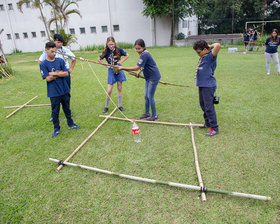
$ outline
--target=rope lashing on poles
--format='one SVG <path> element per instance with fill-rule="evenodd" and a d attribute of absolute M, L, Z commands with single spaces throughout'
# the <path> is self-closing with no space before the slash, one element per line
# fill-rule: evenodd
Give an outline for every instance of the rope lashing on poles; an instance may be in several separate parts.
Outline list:
<path fill-rule="evenodd" d="M 100 63 L 97 61 L 86 59 L 85 59 L 81 57 L 74 57 L 64 53 L 60 52 L 56 52 L 56 53 L 61 54 L 65 56 L 71 57 L 79 60 L 96 64 L 102 65 L 106 67 L 109 66 L 114 69 L 116 69 L 119 67 L 114 65 L 104 63 Z M 189 86 L 183 85 L 171 83 L 166 82 L 162 81 L 159 81 L 160 84 L 173 86 L 182 87 L 191 87 Z M 134 72 L 130 71 L 125 71 L 129 74 L 136 77 L 138 76 L 138 74 Z M 144 76 L 140 75 L 139 78 L 145 79 Z"/>
<path fill-rule="evenodd" d="M 64 162 L 60 160 L 49 158 L 49 160 L 57 163 L 59 162 L 63 164 L 61 165 L 66 165 L 70 166 L 79 167 L 83 169 L 85 169 L 93 171 L 100 173 L 116 176 L 118 176 L 122 178 L 134 180 L 142 182 L 144 182 L 156 184 L 167 185 L 173 187 L 188 189 L 199 191 L 201 191 L 205 193 L 207 192 L 218 193 L 233 196 L 248 198 L 260 200 L 269 201 L 271 200 L 271 197 L 264 196 L 251 194 L 241 193 L 237 192 L 233 192 L 222 190 L 207 188 L 198 186 L 190 185 L 179 183 L 164 181 L 157 180 L 134 176 L 129 175 L 125 174 L 122 174 L 110 171 L 88 166 L 82 165 L 66 162 Z"/>

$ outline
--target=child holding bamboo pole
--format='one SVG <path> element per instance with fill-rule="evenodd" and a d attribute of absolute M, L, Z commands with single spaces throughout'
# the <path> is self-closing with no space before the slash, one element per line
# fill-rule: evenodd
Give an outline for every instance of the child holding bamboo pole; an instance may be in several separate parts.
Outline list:
<path fill-rule="evenodd" d="M 220 43 L 215 43 L 209 46 L 206 41 L 202 40 L 197 40 L 194 44 L 193 48 L 196 52 L 200 58 L 198 62 L 196 74 L 196 78 L 197 82 L 196 84 L 199 88 L 199 100 L 201 108 L 204 113 L 204 118 L 205 122 L 203 128 L 210 127 L 210 131 L 205 136 L 213 136 L 219 133 L 219 129 L 218 127 L 216 113 L 214 105 L 214 96 L 216 88 L 216 80 L 214 74 L 216 67 L 217 56 L 220 49 Z"/>

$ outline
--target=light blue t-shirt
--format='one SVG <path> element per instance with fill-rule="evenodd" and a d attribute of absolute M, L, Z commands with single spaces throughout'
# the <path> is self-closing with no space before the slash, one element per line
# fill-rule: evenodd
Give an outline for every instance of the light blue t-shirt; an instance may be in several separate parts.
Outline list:
<path fill-rule="evenodd" d="M 70 68 L 69 65 L 68 58 L 72 61 L 76 60 L 74 59 L 75 55 L 71 52 L 71 50 L 66 47 L 63 46 L 59 49 L 57 49 L 57 52 L 60 52 L 64 54 L 70 55 L 72 57 L 70 57 L 57 53 L 55 57 L 58 58 L 60 58 L 64 60 L 66 68 L 68 69 Z M 39 60 L 42 61 L 46 60 L 47 56 L 46 52 L 44 51 L 42 55 L 40 56 Z"/>

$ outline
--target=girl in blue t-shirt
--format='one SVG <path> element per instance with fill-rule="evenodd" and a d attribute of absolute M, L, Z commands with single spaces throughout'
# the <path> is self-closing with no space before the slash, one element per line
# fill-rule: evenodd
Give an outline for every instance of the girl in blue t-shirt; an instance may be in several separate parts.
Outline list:
<path fill-rule="evenodd" d="M 157 86 L 161 77 L 161 75 L 157 66 L 155 62 L 150 53 L 146 50 L 145 43 L 143 39 L 139 39 L 135 41 L 134 47 L 137 52 L 140 56 L 140 57 L 136 66 L 134 67 L 119 67 L 119 70 L 132 71 L 143 70 L 144 77 L 146 81 L 145 84 L 145 113 L 139 119 L 143 119 L 147 118 L 147 120 L 152 121 L 159 120 L 159 119 L 156 112 L 156 108 L 155 101 L 154 97 Z M 152 117 L 150 114 L 150 107 L 151 105 Z M 136 73 L 138 74 L 138 79 L 140 73 Z"/>
<path fill-rule="evenodd" d="M 105 58 L 108 64 L 113 65 L 121 65 L 129 56 L 129 54 L 125 52 L 122 48 L 118 47 L 117 43 L 115 41 L 114 37 L 108 37 L 107 39 L 105 48 L 102 53 L 98 58 L 99 63 L 104 63 L 101 61 Z M 125 110 L 122 106 L 122 82 L 127 80 L 123 71 L 121 71 L 118 73 L 114 73 L 113 69 L 109 66 L 108 67 L 108 88 L 106 98 L 106 102 L 105 107 L 102 113 L 106 113 L 108 110 L 111 94 L 113 89 L 113 85 L 117 82 L 118 94 L 118 107 L 120 111 L 125 111 Z M 124 55 L 123 59 L 120 58 Z"/>
<path fill-rule="evenodd" d="M 270 37 L 268 38 L 267 39 L 265 43 L 266 47 L 265 53 L 266 63 L 267 75 L 270 75 L 270 66 L 271 58 L 272 58 L 275 64 L 276 69 L 278 73 L 279 76 L 280 74 L 280 70 L 278 54 L 277 50 L 280 43 L 279 37 L 279 33 L 277 29 L 273 29 Z"/>

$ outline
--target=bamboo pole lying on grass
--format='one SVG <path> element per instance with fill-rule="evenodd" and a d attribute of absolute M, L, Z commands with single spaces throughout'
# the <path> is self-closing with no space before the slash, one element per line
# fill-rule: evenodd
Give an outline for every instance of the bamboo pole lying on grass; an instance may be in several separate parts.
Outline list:
<path fill-rule="evenodd" d="M 64 160 L 67 162 L 82 148 L 86 143 L 99 129 L 109 118 L 117 109 L 117 107 L 115 107 L 115 108 L 109 115 L 109 116 L 104 119 L 99 125 L 85 140 L 73 151 L 71 155 L 67 157 L 68 158 Z M 61 164 L 56 170 L 57 172 L 62 169 L 63 165 Z"/>
<path fill-rule="evenodd" d="M 37 105 L 24 105 L 24 107 L 36 107 L 47 106 L 51 106 L 51 104 L 39 104 Z M 5 109 L 9 109 L 22 107 L 20 106 L 7 106 L 5 107 L 3 108 Z"/>
<path fill-rule="evenodd" d="M 139 120 L 135 120 L 136 122 L 141 123 L 146 123 L 159 124 L 166 125 L 177 126 L 181 126 L 185 127 L 190 126 L 190 124 L 179 123 L 165 122 L 155 121 Z M 133 120 L 135 119 L 130 119 L 128 120 L 124 118 L 122 118 L 110 116 L 109 119 L 113 119 L 117 120 L 128 121 Z M 191 124 L 192 127 L 193 126 L 202 126 L 205 124 Z M 109 116 L 105 115 L 99 115 L 99 117 L 105 117 L 105 118 Z"/>
<path fill-rule="evenodd" d="M 220 190 L 208 188 L 202 188 L 198 186 L 196 186 L 166 181 L 162 181 L 151 179 L 134 176 L 123 174 L 118 173 L 97 168 L 66 162 L 55 159 L 49 158 L 50 161 L 57 162 L 57 163 L 81 168 L 94 171 L 100 173 L 108 174 L 110 175 L 119 176 L 119 177 L 133 180 L 145 182 L 156 184 L 168 185 L 168 186 L 181 188 L 194 190 L 206 192 L 210 192 L 223 194 L 233 196 L 248 198 L 267 201 L 271 200 L 271 197 L 243 193 Z"/>
<path fill-rule="evenodd" d="M 190 126 L 189 126 L 191 130 L 192 140 L 193 149 L 194 153 L 195 163 L 197 175 L 198 176 L 199 186 L 203 189 L 204 189 L 204 185 L 202 179 L 200 170 L 199 165 L 198 159 L 197 152 L 194 139 L 194 133 L 192 125 L 192 123 L 190 123 Z M 205 192 L 201 192 L 201 197 L 203 202 L 207 201 L 206 200 L 206 196 Z"/>
<path fill-rule="evenodd" d="M 10 114 L 5 117 L 6 119 L 10 117 L 11 116 L 24 107 L 26 106 L 24 105 L 26 105 L 32 101 L 39 96 L 36 96 L 30 100 L 18 108 Z"/>

